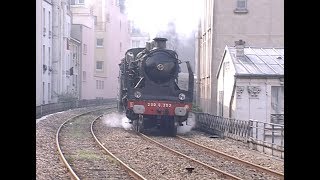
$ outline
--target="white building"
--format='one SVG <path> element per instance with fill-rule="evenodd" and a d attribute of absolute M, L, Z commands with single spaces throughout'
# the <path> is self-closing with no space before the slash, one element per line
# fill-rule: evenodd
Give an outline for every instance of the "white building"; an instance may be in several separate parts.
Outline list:
<path fill-rule="evenodd" d="M 75 76 L 79 82 L 79 99 L 94 99 L 95 90 L 94 77 L 94 60 L 95 38 L 95 31 L 94 18 L 92 10 L 92 2 L 86 1 L 76 0 L 71 2 L 71 9 L 73 16 L 72 24 L 71 37 L 76 40 L 80 43 L 78 48 L 79 58 L 78 56 L 79 64 L 79 69 L 78 77 L 76 74 Z"/>
<path fill-rule="evenodd" d="M 52 70 L 53 68 L 52 75 L 52 98 L 53 102 L 58 102 L 58 96 L 68 93 L 71 89 L 70 84 L 70 51 L 69 46 L 71 27 L 71 19 L 72 17 L 70 9 L 70 5 L 68 0 L 52 0 L 52 33 Z"/>
<path fill-rule="evenodd" d="M 37 4 L 36 11 L 36 35 L 37 33 L 36 40 L 36 98 L 36 105 L 46 104 L 51 102 L 51 92 L 52 84 L 51 80 L 52 74 L 52 5 L 51 0 L 37 0 L 36 3 Z"/>
<path fill-rule="evenodd" d="M 141 30 L 140 29 L 135 27 L 134 24 L 134 22 L 131 22 L 130 25 L 130 48 L 139 48 L 137 47 L 144 48 L 146 46 L 146 42 L 149 42 L 150 40 L 150 36 L 149 34 L 145 32 L 141 32 Z"/>
<path fill-rule="evenodd" d="M 42 72 L 41 68 L 42 64 L 41 59 L 42 55 L 41 57 L 42 50 L 41 52 L 42 45 L 41 34 L 42 26 L 41 24 L 42 0 L 36 0 L 36 106 L 41 105 L 42 103 L 42 88 L 41 90 L 42 82 Z"/>
<path fill-rule="evenodd" d="M 124 11 L 124 1 L 116 0 L 105 0 L 105 8 L 106 15 L 101 13 L 101 16 L 106 18 L 104 21 L 102 17 L 102 21 L 105 22 L 106 28 L 106 32 L 100 32 L 96 31 L 96 40 L 97 44 L 95 56 L 96 67 L 95 69 L 96 87 L 97 91 L 96 98 L 117 98 L 118 74 L 119 72 L 118 65 L 123 57 L 130 44 L 130 40 L 129 23 L 127 19 L 127 16 Z M 98 43 L 98 39 L 103 39 L 104 45 L 103 43 L 102 48 Z M 99 22 L 99 15 L 98 17 L 98 24 Z M 102 50 L 105 53 L 101 53 Z"/>
<path fill-rule="evenodd" d="M 117 87 L 118 65 L 122 57 L 129 46 L 130 41 L 128 23 L 126 16 L 123 11 L 124 6 L 123 1 L 105 0 L 94 0 L 90 1 L 86 0 L 75 0 L 70 2 L 73 15 L 73 25 L 81 25 L 81 27 L 74 26 L 73 30 L 77 31 L 77 35 L 73 37 L 82 43 L 81 65 L 81 75 L 80 77 L 81 81 L 80 98 L 83 99 L 108 98 L 115 98 L 117 94 Z M 75 29 L 80 28 L 79 31 Z"/>
<path fill-rule="evenodd" d="M 218 115 L 220 116 L 242 120 L 247 120 L 251 119 L 263 122 L 267 122 L 283 124 L 284 102 L 284 48 L 254 47 L 244 46 L 244 41 L 236 41 L 236 45 L 234 47 L 230 46 L 226 46 L 223 55 L 223 57 L 219 66 L 217 76 L 218 81 L 217 94 L 218 99 L 217 108 Z M 276 118 L 274 117 L 282 117 L 283 118 Z"/>
<path fill-rule="evenodd" d="M 81 48 L 82 46 L 81 41 L 75 38 L 73 38 L 72 34 L 72 30 L 71 32 L 70 47 L 71 58 L 70 65 L 71 66 L 70 71 L 70 75 L 72 79 L 71 90 L 73 95 L 78 99 L 80 99 L 81 85 L 80 81 L 81 71 L 81 56 L 82 58 L 81 52 Z M 71 29 L 72 29 L 74 25 L 72 25 Z"/>

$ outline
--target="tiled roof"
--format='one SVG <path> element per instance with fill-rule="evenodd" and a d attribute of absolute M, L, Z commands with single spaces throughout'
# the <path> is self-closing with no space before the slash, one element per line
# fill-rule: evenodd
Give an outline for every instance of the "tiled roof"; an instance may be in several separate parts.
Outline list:
<path fill-rule="evenodd" d="M 236 51 L 235 47 L 229 47 L 230 46 L 227 47 L 231 55 L 236 72 L 236 75 L 284 75 L 284 48 L 264 48 L 246 47 L 244 48 L 244 52 L 245 56 L 236 58 Z"/>

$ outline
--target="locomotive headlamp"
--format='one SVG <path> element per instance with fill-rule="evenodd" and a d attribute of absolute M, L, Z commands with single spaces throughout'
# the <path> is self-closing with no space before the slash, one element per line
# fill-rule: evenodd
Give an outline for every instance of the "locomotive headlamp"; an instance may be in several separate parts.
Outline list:
<path fill-rule="evenodd" d="M 181 100 L 185 100 L 185 94 L 181 93 L 179 95 L 179 99 Z"/>
<path fill-rule="evenodd" d="M 134 95 L 136 98 L 140 98 L 142 94 L 140 93 L 142 92 L 136 91 L 135 90 Z"/>

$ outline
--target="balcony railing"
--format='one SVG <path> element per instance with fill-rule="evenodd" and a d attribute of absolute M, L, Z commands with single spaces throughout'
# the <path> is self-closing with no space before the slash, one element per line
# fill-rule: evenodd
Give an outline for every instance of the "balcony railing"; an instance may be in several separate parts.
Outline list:
<path fill-rule="evenodd" d="M 284 114 L 271 114 L 271 118 L 270 122 L 275 124 L 279 124 L 283 125 L 284 123 Z"/>

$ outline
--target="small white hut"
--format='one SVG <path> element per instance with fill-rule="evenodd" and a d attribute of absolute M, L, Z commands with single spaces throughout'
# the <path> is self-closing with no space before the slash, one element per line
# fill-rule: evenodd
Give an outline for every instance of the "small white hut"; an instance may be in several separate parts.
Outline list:
<path fill-rule="evenodd" d="M 240 40 L 235 42 L 236 43 L 234 47 L 226 46 L 224 52 L 217 74 L 218 81 L 217 94 L 217 111 L 219 116 L 220 116 L 242 120 L 247 120 L 252 119 L 264 122 L 283 124 L 284 114 L 284 48 L 246 47 L 244 41 Z"/>

